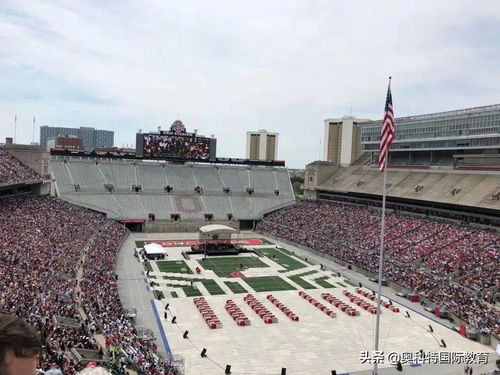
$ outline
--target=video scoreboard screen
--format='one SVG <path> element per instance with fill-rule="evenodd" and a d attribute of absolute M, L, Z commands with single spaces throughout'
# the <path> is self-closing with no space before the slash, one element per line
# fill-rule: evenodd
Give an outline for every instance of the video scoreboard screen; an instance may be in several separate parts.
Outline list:
<path fill-rule="evenodd" d="M 142 155 L 144 158 L 159 159 L 175 159 L 198 160 L 207 160 L 211 159 L 212 143 L 213 139 L 191 135 L 165 134 L 142 134 Z"/>
<path fill-rule="evenodd" d="M 195 133 L 188 133 L 182 121 L 176 120 L 171 126 L 169 131 L 162 131 L 159 129 L 158 133 L 137 133 L 136 138 L 136 155 L 148 159 L 173 159 L 181 161 L 212 161 L 216 159 L 216 139 L 199 136 Z"/>

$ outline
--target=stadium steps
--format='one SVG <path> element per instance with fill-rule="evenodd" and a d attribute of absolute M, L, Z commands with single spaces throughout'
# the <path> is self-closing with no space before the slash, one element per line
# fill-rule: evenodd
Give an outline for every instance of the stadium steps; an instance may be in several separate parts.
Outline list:
<path fill-rule="evenodd" d="M 146 195 L 142 194 L 140 197 L 146 213 L 154 213 L 157 220 L 170 220 L 170 214 L 175 212 L 174 211 L 172 199 L 172 196 L 163 194 L 162 196 L 156 195 Z"/>
<path fill-rule="evenodd" d="M 460 189 L 460 191 L 453 196 L 449 191 L 442 195 L 441 199 L 445 202 L 445 200 L 451 203 L 473 205 L 477 204 L 478 198 L 471 194 L 470 193 L 475 187 L 481 185 L 482 181 L 486 179 L 486 175 L 457 175 L 461 177 L 456 182 L 449 190 Z"/>
<path fill-rule="evenodd" d="M 148 214 L 153 213 L 158 220 L 170 220 L 171 213 L 179 213 L 182 220 L 204 221 L 204 213 L 213 213 L 215 219 L 226 220 L 229 212 L 237 219 L 260 219 L 264 213 L 294 202 L 294 197 L 287 169 L 218 166 L 218 167 L 165 165 L 158 163 L 102 162 L 74 160 L 67 163 L 52 159 L 54 175 L 61 198 L 82 206 L 107 213 L 110 218 L 147 219 Z M 111 184 L 115 187 L 112 195 L 104 189 L 104 184 Z M 175 191 L 171 194 L 165 194 L 164 187 L 168 185 L 173 186 Z M 201 186 L 205 189 L 201 196 L 195 193 L 194 189 L 197 185 Z M 132 185 L 141 185 L 142 191 L 138 193 L 132 192 Z M 74 184 L 81 181 L 81 192 L 74 192 Z M 245 189 L 251 186 L 256 190 L 250 198 Z M 230 187 L 232 192 L 229 196 L 223 193 L 224 186 Z M 191 199 L 199 202 L 199 207 L 193 211 Z M 186 210 L 191 212 L 183 212 L 178 202 L 183 201 Z M 280 190 L 279 197 L 274 194 L 275 188 Z"/>
<path fill-rule="evenodd" d="M 74 186 L 70 172 L 67 167 L 63 162 L 57 161 L 59 162 L 52 162 L 51 164 L 52 172 L 56 181 L 57 186 L 61 195 L 67 192 L 74 192 Z"/>
<path fill-rule="evenodd" d="M 335 188 L 345 190 L 351 190 L 355 191 L 359 189 L 360 188 L 357 184 L 361 181 L 365 181 L 360 176 L 351 174 L 347 176 L 333 180 L 332 181 L 332 186 Z"/>
<path fill-rule="evenodd" d="M 370 152 L 364 152 L 354 161 L 353 166 L 361 166 L 369 164 L 371 161 L 371 157 Z"/>
<path fill-rule="evenodd" d="M 139 163 L 136 167 L 137 184 L 141 185 L 143 191 L 151 191 L 162 192 L 164 191 L 164 187 L 168 185 L 165 180 L 164 167 L 160 166 L 152 165 L 146 165 Z"/>
<path fill-rule="evenodd" d="M 424 176 L 419 173 L 402 173 L 392 174 L 388 173 L 388 183 L 392 184 L 388 189 L 387 194 L 391 196 L 406 196 L 409 191 L 414 191 L 414 187 L 420 184 L 420 182 Z M 382 188 L 382 184 L 380 184 L 380 188 Z"/>
<path fill-rule="evenodd" d="M 466 175 L 462 174 L 450 174 L 439 180 L 432 188 L 428 190 L 425 199 L 437 201 L 442 201 L 449 202 L 451 195 L 450 193 L 452 189 L 457 187 L 460 182 Z"/>
<path fill-rule="evenodd" d="M 412 173 L 419 176 L 419 181 L 411 181 L 411 186 L 408 186 L 408 190 L 397 196 L 402 196 L 410 198 L 421 199 L 425 196 L 428 192 L 433 190 L 435 185 L 439 183 L 447 175 L 440 173 L 420 173 L 416 172 Z M 418 192 L 414 191 L 417 186 L 423 186 Z"/>
<path fill-rule="evenodd" d="M 471 189 L 466 198 L 467 199 L 466 204 L 477 205 L 483 203 L 494 204 L 494 202 L 497 202 L 497 208 L 500 209 L 500 201 L 493 201 L 491 196 L 500 192 L 500 180 L 498 177 L 490 176 L 486 176 L 482 181 Z"/>
<path fill-rule="evenodd" d="M 124 191 L 131 192 L 131 187 L 136 184 L 135 181 L 134 172 L 130 163 L 99 163 L 99 167 L 104 175 L 107 182 L 114 185 L 115 191 Z"/>
<path fill-rule="evenodd" d="M 345 182 L 347 178 L 347 177 L 351 175 L 355 169 L 350 167 L 344 168 L 342 168 L 338 167 L 333 173 L 331 177 L 322 184 L 324 186 L 332 186 L 336 187 L 336 185 L 342 184 L 342 186 L 346 186 Z"/>
<path fill-rule="evenodd" d="M 223 187 L 223 183 L 217 168 L 213 167 L 200 166 L 192 168 L 193 175 L 198 185 L 202 187 L 206 191 L 215 191 L 219 192 Z"/>
<path fill-rule="evenodd" d="M 209 212 L 205 203 L 205 201 L 202 193 L 201 195 L 200 193 L 199 198 L 200 202 L 203 213 L 209 213 Z M 194 170 L 196 168 L 190 168 L 191 170 L 192 176 L 195 183 L 195 187 L 199 186 L 202 187 L 202 185 L 198 180 L 195 175 Z"/>

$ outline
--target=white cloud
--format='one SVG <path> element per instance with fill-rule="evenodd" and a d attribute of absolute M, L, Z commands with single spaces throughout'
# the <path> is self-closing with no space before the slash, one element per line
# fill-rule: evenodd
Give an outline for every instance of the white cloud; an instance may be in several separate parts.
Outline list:
<path fill-rule="evenodd" d="M 249 129 L 267 128 L 281 133 L 280 157 L 296 168 L 317 158 L 323 118 L 346 115 L 351 107 L 360 116 L 381 117 L 387 76 L 394 75 L 394 101 L 397 114 L 418 113 L 495 103 L 498 99 L 499 76 L 498 52 L 494 46 L 499 44 L 500 3 L 494 0 L 477 2 L 447 0 L 410 2 L 392 1 L 208 1 L 175 2 L 50 2 L 28 1 L 0 4 L 0 74 L 8 69 L 12 87 L 0 87 L 0 137 L 11 135 L 14 112 L 30 120 L 35 112 L 39 124 L 89 125 L 115 129 L 117 144 L 132 143 L 136 129 L 154 129 L 160 122 L 166 125 L 178 116 L 190 127 L 218 137 L 220 155 L 243 156 L 245 133 Z M 40 84 L 34 84 L 35 95 L 26 95 L 28 83 L 15 68 L 30 67 L 40 73 Z M 54 77 L 54 84 L 71 87 L 55 91 L 47 77 Z M 19 136 L 18 141 L 29 141 L 32 135 Z M 487 36 L 485 25 L 490 25 Z"/>

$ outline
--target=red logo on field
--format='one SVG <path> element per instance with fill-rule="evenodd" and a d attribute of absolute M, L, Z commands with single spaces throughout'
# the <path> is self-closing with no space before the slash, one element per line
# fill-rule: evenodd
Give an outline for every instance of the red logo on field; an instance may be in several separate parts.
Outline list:
<path fill-rule="evenodd" d="M 246 277 L 241 273 L 236 271 L 234 272 L 232 272 L 231 275 L 235 278 L 242 278 L 242 279 Z"/>

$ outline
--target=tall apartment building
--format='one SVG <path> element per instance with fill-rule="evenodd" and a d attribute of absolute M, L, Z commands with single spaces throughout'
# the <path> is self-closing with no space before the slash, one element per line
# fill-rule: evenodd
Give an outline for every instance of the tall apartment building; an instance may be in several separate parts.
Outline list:
<path fill-rule="evenodd" d="M 362 119 L 358 119 L 352 116 L 346 116 L 336 119 L 328 119 L 324 120 L 324 139 L 323 160 L 342 166 L 348 166 L 355 162 L 362 153 L 361 138 L 361 130 L 357 125 L 370 120 Z"/>
<path fill-rule="evenodd" d="M 278 144 L 278 140 L 279 134 L 262 129 L 258 131 L 251 131 L 247 132 L 246 153 L 246 158 L 254 160 L 277 160 Z"/>
<path fill-rule="evenodd" d="M 112 147 L 114 144 L 114 132 L 106 130 L 98 130 L 92 127 L 68 128 L 70 127 L 53 127 L 44 125 L 40 127 L 40 145 L 42 149 L 47 150 L 48 144 L 47 145 L 49 139 L 61 136 L 63 137 L 74 136 L 82 139 L 85 151 L 91 151 L 97 147 Z"/>

